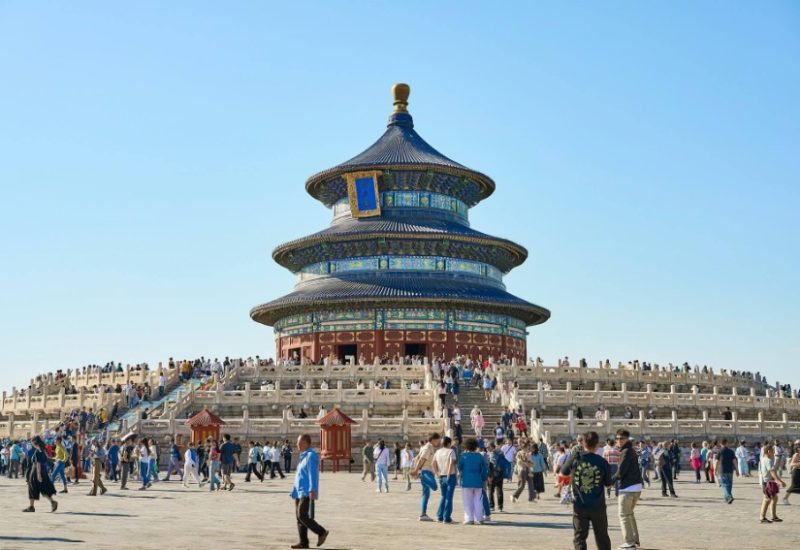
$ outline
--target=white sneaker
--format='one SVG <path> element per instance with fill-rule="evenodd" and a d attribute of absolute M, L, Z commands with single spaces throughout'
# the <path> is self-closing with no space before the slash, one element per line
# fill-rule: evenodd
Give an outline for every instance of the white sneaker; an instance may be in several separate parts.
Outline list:
<path fill-rule="evenodd" d="M 636 547 L 636 545 L 631 543 L 624 543 L 618 547 L 619 549 L 620 550 L 626 550 L 635 549 Z"/>
<path fill-rule="evenodd" d="M 423 522 L 432 521 L 434 520 L 426 514 L 424 514 L 419 516 L 419 521 Z"/>

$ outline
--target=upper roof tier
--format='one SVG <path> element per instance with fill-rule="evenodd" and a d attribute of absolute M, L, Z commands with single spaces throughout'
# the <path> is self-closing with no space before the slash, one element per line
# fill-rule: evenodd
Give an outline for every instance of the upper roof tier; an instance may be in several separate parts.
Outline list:
<path fill-rule="evenodd" d="M 352 171 L 377 169 L 385 171 L 401 170 L 405 171 L 434 172 L 454 176 L 453 185 L 459 187 L 460 198 L 470 206 L 491 195 L 496 187 L 494 181 L 483 173 L 470 169 L 440 153 L 425 141 L 414 129 L 413 119 L 406 109 L 410 90 L 407 84 L 395 84 L 392 89 L 394 100 L 394 111 L 389 118 L 387 130 L 375 143 L 361 153 L 343 163 L 313 175 L 306 181 L 306 190 L 314 197 L 329 206 L 347 195 L 346 187 L 342 175 Z M 380 178 L 382 191 L 390 183 Z M 464 189 L 470 190 L 466 195 Z"/>

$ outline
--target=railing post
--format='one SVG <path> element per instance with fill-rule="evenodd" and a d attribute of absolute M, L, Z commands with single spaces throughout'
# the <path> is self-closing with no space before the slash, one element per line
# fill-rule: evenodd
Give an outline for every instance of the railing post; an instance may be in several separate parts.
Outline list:
<path fill-rule="evenodd" d="M 245 383 L 245 396 L 244 401 L 245 405 L 249 405 L 251 402 L 251 381 L 250 383 L 249 381 Z"/>
<path fill-rule="evenodd" d="M 568 430 L 571 437 L 575 437 L 577 429 L 576 428 L 576 420 L 574 415 L 574 411 L 570 408 L 567 412 Z"/>
<path fill-rule="evenodd" d="M 620 386 L 620 390 L 622 393 L 623 397 L 622 401 L 623 405 L 627 405 L 629 403 L 627 389 L 627 382 L 621 382 Z"/>
<path fill-rule="evenodd" d="M 361 429 L 362 436 L 365 440 L 368 437 L 369 433 L 368 425 L 369 421 L 368 411 L 365 409 L 362 410 Z"/>
<path fill-rule="evenodd" d="M 702 414 L 703 430 L 705 435 L 708 435 L 709 431 L 709 414 L 708 410 L 704 409 L 702 412 Z"/>
<path fill-rule="evenodd" d="M 678 420 L 678 416 L 677 411 L 673 409 L 671 412 L 672 426 L 673 436 L 677 436 L 679 432 Z"/>

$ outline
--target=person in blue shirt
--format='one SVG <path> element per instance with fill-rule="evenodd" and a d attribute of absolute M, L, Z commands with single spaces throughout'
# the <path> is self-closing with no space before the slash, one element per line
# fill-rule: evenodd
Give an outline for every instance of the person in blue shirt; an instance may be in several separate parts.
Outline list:
<path fill-rule="evenodd" d="M 117 475 L 117 469 L 119 462 L 120 453 L 120 449 L 116 439 L 111 439 L 110 445 L 108 450 L 109 472 L 109 476 L 111 481 L 115 482 L 118 480 Z"/>
<path fill-rule="evenodd" d="M 296 549 L 305 549 L 310 548 L 308 533 L 309 529 L 318 536 L 317 547 L 322 546 L 329 535 L 329 531 L 325 529 L 315 521 L 310 510 L 313 502 L 319 498 L 319 459 L 317 454 L 311 447 L 311 437 L 308 433 L 298 437 L 297 446 L 300 453 L 295 473 L 295 477 L 291 497 L 295 502 L 295 508 L 298 531 L 300 542 L 290 547 Z"/>
<path fill-rule="evenodd" d="M 473 438 L 468 438 L 465 443 L 466 451 L 461 454 L 458 460 L 457 468 L 461 475 L 462 497 L 465 517 L 464 524 L 480 524 L 484 521 L 483 488 L 488 475 L 488 467 L 482 455 L 478 452 L 478 441 Z"/>

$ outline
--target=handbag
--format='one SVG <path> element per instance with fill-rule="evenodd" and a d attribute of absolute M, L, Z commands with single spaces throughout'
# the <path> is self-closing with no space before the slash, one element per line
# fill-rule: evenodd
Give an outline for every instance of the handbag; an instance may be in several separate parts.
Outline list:
<path fill-rule="evenodd" d="M 779 494 L 780 490 L 780 486 L 776 481 L 772 480 L 767 480 L 763 487 L 763 492 L 766 497 L 771 499 L 775 495 Z"/>

